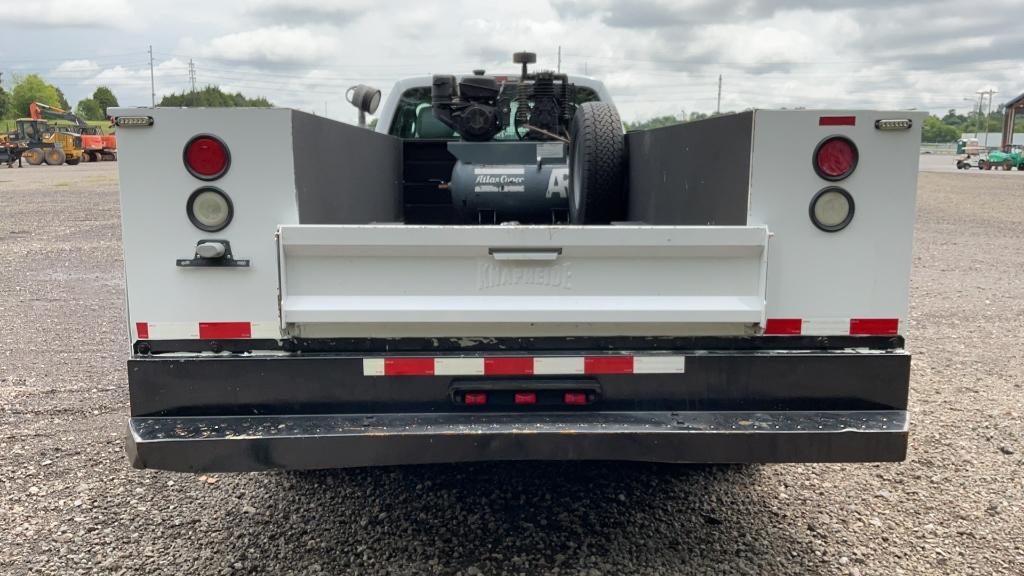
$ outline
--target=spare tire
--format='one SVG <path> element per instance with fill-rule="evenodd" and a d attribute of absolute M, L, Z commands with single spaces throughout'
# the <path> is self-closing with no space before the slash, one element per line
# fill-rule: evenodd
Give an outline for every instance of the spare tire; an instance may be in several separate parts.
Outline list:
<path fill-rule="evenodd" d="M 625 190 L 625 148 L 622 122 L 614 106 L 604 102 L 588 102 L 582 104 L 576 109 L 571 127 L 569 157 L 569 196 L 570 222 L 577 225 L 590 224 L 608 224 L 614 221 L 625 220 L 627 204 Z"/>

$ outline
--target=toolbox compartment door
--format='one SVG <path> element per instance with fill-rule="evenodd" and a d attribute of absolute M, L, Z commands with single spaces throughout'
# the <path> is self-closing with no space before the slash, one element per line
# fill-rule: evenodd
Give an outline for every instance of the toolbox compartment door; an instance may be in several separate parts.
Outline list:
<path fill-rule="evenodd" d="M 761 323 L 764 314 L 768 229 L 763 226 L 420 226 L 383 224 L 379 225 L 285 225 L 278 228 L 281 317 L 283 327 L 354 324 L 399 326 L 488 325 L 494 324 L 529 326 L 542 330 L 545 325 L 607 325 L 713 324 L 746 325 Z"/>

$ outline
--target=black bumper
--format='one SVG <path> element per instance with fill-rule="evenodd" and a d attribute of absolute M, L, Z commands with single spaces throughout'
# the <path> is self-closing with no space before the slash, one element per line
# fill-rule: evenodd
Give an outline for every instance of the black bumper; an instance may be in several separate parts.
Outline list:
<path fill-rule="evenodd" d="M 600 389 L 600 400 L 591 406 L 551 408 L 498 407 L 483 409 L 453 404 L 450 390 L 466 379 L 452 376 L 365 376 L 362 362 L 374 353 L 341 353 L 276 355 L 137 356 L 128 362 L 132 415 L 129 425 L 128 452 L 134 467 L 187 471 L 230 471 L 321 468 L 491 460 L 620 460 L 712 463 L 901 461 L 906 455 L 910 356 L 901 350 L 671 350 L 673 354 L 686 354 L 686 372 L 681 374 L 615 374 L 586 377 L 587 382 Z M 531 377 L 488 378 L 528 385 Z"/>
<path fill-rule="evenodd" d="M 193 417 L 131 418 L 127 451 L 135 467 L 183 471 L 244 471 L 278 469 L 303 469 L 494 460 L 619 460 L 690 463 L 902 461 L 905 457 L 908 423 L 906 411 L 867 411 L 859 412 L 615 412 L 520 414 L 413 414 L 234 417 L 211 418 Z"/>

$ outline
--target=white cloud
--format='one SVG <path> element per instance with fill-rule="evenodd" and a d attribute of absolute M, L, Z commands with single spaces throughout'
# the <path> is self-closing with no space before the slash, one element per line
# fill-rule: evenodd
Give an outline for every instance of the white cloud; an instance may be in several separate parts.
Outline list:
<path fill-rule="evenodd" d="M 236 62 L 264 64 L 316 64 L 337 55 L 339 46 L 335 35 L 324 31 L 315 30 L 310 27 L 293 27 L 280 25 L 262 28 L 220 36 L 211 40 L 200 52 L 201 56 Z"/>
<path fill-rule="evenodd" d="M 1022 0 L 992 0 L 985 10 L 967 10 L 952 0 L 862 0 L 732 0 L 523 0 L 484 4 L 474 0 L 450 0 L 440 3 L 406 0 L 182 0 L 161 4 L 112 0 L 37 0 L 2 13 L 6 43 L 1 47 L 6 72 L 50 75 L 71 99 L 87 96 L 99 83 L 107 83 L 127 106 L 150 103 L 147 44 L 155 45 L 157 94 L 188 89 L 188 59 L 195 59 L 198 85 L 213 84 L 251 96 L 264 95 L 278 105 L 328 112 L 333 117 L 354 121 L 354 109 L 342 100 L 347 86 L 365 82 L 386 91 L 399 78 L 484 68 L 493 73 L 513 73 L 512 51 L 537 51 L 539 68 L 554 68 L 558 47 L 562 46 L 562 70 L 602 78 L 610 88 L 625 120 L 671 113 L 715 110 L 718 74 L 723 74 L 722 110 L 739 110 L 749 107 L 918 107 L 940 112 L 952 107 L 967 110 L 976 89 L 993 85 L 1007 99 L 1023 90 L 1024 64 L 1014 56 L 1024 50 L 1024 36 L 1010 23 Z M 105 35 L 99 26 L 116 26 L 128 21 L 138 29 Z M 61 28 L 41 43 L 39 27 L 82 26 L 76 29 Z"/>
<path fill-rule="evenodd" d="M 91 60 L 71 60 L 60 63 L 54 71 L 57 73 L 88 73 L 97 71 L 99 68 L 95 62 Z"/>
<path fill-rule="evenodd" d="M 132 24 L 135 13 L 131 2 L 127 0 L 90 0 L 84 3 L 79 0 L 33 0 L 2 8 L 4 28 L 14 25 L 30 27 L 49 28 L 55 27 L 74 28 L 125 28 Z"/>
<path fill-rule="evenodd" d="M 274 22 L 308 22 L 343 24 L 358 18 L 362 14 L 372 10 L 374 3 L 369 0 L 252 0 L 246 3 L 246 12 L 262 19 L 270 20 Z"/>

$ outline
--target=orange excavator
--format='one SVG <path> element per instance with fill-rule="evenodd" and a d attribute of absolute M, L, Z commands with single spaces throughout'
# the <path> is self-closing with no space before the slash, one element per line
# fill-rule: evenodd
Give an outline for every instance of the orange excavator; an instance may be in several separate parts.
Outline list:
<path fill-rule="evenodd" d="M 73 123 L 73 126 L 55 126 L 58 131 L 68 131 L 81 136 L 83 153 L 81 161 L 117 160 L 117 149 L 116 136 L 112 134 L 104 135 L 99 128 L 90 124 L 78 116 L 70 112 L 38 102 L 32 102 L 29 107 L 31 117 L 36 120 L 44 119 L 51 120 L 65 120 Z"/>

